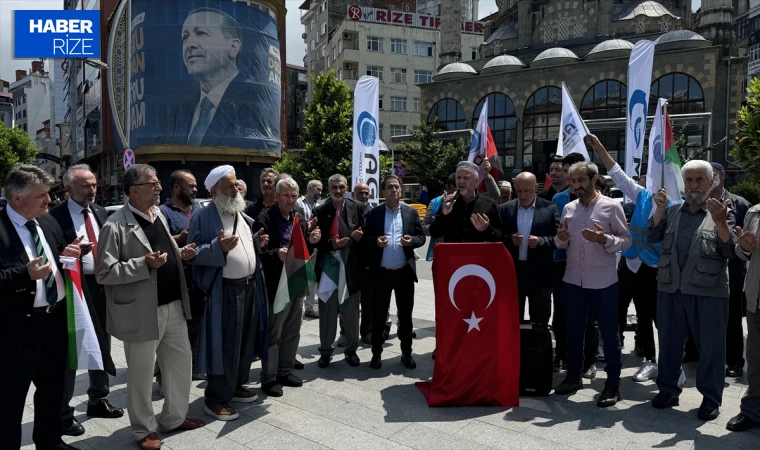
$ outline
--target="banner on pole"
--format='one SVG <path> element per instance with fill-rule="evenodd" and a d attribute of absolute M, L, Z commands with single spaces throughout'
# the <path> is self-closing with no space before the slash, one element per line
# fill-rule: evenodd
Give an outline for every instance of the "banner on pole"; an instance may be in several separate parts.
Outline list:
<path fill-rule="evenodd" d="M 629 60 L 628 73 L 628 91 L 626 117 L 625 173 L 638 182 L 641 171 L 644 141 L 645 137 L 654 53 L 655 46 L 653 42 L 646 40 L 641 40 L 634 46 Z"/>
<path fill-rule="evenodd" d="M 358 183 L 366 183 L 369 187 L 369 203 L 373 206 L 378 206 L 380 194 L 380 182 L 378 120 L 379 114 L 379 79 L 375 77 L 366 75 L 361 77 L 357 83 L 354 94 L 355 100 L 353 122 L 352 171 L 352 188 Z"/>
<path fill-rule="evenodd" d="M 572 153 L 579 153 L 584 156 L 586 161 L 590 160 L 584 140 L 589 131 L 580 115 L 564 82 L 562 82 L 562 109 L 560 125 L 561 134 L 558 140 L 557 155 L 562 156 Z"/>

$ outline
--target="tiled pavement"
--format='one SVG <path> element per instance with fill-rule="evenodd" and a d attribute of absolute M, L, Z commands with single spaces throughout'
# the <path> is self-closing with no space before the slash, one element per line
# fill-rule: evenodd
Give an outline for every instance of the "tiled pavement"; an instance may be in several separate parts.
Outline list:
<path fill-rule="evenodd" d="M 688 380 L 678 408 L 662 411 L 653 409 L 648 401 L 657 393 L 654 382 L 634 383 L 631 379 L 641 360 L 632 353 L 632 332 L 624 351 L 622 393 L 624 400 L 614 407 L 602 410 L 596 406 L 595 399 L 603 387 L 605 375 L 601 367 L 596 380 L 585 380 L 585 388 L 570 397 L 551 396 L 538 398 L 521 397 L 520 407 L 508 409 L 495 407 L 429 408 L 413 383 L 431 378 L 433 369 L 431 353 L 435 346 L 433 287 L 428 263 L 419 261 L 420 280 L 415 301 L 414 320 L 417 337 L 414 343 L 414 353 L 418 366 L 416 370 L 408 370 L 401 365 L 399 343 L 394 334 L 383 355 L 383 369 L 376 371 L 367 367 L 372 354 L 367 346 L 360 348 L 361 368 L 350 368 L 338 353 L 328 369 L 318 369 L 318 321 L 310 318 L 303 323 L 299 354 L 307 369 L 297 374 L 307 380 L 303 388 L 285 388 L 285 395 L 277 399 L 266 397 L 258 388 L 260 363 L 253 364 L 251 379 L 260 399 L 254 404 L 237 404 L 242 417 L 232 423 L 215 421 L 203 413 L 203 382 L 193 382 L 189 416 L 208 420 L 207 427 L 190 432 L 163 434 L 164 449 L 184 450 L 197 449 L 389 449 L 566 448 L 588 449 L 593 448 L 633 449 L 655 447 L 674 447 L 686 449 L 760 449 L 760 429 L 743 433 L 730 433 L 725 428 L 726 422 L 739 411 L 740 399 L 747 387 L 746 376 L 737 380 L 727 380 L 721 415 L 716 421 L 707 423 L 695 417 L 702 398 L 695 388 L 696 365 L 684 365 Z M 85 414 L 86 404 L 87 374 L 79 372 L 73 404 L 87 432 L 79 438 L 65 438 L 66 442 L 83 449 L 113 450 L 137 448 L 126 417 L 114 420 L 88 419 Z M 109 400 L 116 406 L 126 408 L 126 365 L 121 342 L 114 341 L 113 357 L 118 369 Z M 24 449 L 32 449 L 33 392 L 29 392 L 23 421 Z M 158 413 L 163 401 L 155 395 L 154 406 Z M 561 381 L 563 374 L 556 374 L 555 385 Z"/>

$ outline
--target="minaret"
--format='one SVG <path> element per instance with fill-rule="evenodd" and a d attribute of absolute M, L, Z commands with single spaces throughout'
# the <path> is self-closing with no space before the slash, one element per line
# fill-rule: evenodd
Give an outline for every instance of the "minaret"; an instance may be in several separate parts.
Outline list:
<path fill-rule="evenodd" d="M 462 46 L 461 41 L 461 0 L 441 0 L 441 24 L 439 33 L 440 35 L 439 63 L 438 70 L 451 63 L 458 62 L 461 57 L 461 50 Z"/>
<path fill-rule="evenodd" d="M 697 31 L 707 39 L 712 41 L 716 45 L 733 45 L 735 40 L 734 35 L 732 0 L 702 0 L 701 5 L 701 17 L 697 29 Z"/>

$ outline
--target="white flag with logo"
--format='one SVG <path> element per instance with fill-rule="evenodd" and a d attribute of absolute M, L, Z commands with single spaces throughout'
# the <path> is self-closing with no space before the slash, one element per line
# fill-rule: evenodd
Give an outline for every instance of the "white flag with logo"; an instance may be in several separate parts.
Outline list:
<path fill-rule="evenodd" d="M 578 153 L 584 156 L 585 161 L 590 161 L 584 140 L 589 131 L 577 110 L 566 86 L 562 81 L 562 109 L 560 125 L 561 135 L 559 140 L 556 155 L 563 156 L 572 153 Z"/>
<path fill-rule="evenodd" d="M 369 203 L 375 207 L 379 202 L 379 183 L 380 179 L 378 122 L 379 112 L 379 82 L 378 78 L 366 75 L 361 77 L 357 83 L 354 93 L 355 104 L 353 114 L 352 178 L 352 188 L 358 183 L 366 183 L 369 187 Z"/>
<path fill-rule="evenodd" d="M 634 46 L 629 60 L 628 73 L 628 91 L 626 114 L 625 173 L 634 180 L 638 180 L 641 170 L 649 100 L 654 52 L 655 46 L 651 41 L 641 40 Z"/>

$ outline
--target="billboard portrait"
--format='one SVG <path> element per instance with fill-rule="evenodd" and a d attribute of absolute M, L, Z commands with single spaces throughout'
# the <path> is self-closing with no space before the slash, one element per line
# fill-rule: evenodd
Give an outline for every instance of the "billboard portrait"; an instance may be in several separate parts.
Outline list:
<path fill-rule="evenodd" d="M 130 58 L 128 133 L 132 147 L 162 144 L 193 146 L 234 147 L 279 155 L 282 145 L 280 137 L 281 66 L 276 12 L 264 4 L 226 0 L 131 0 L 131 20 L 128 46 Z"/>

